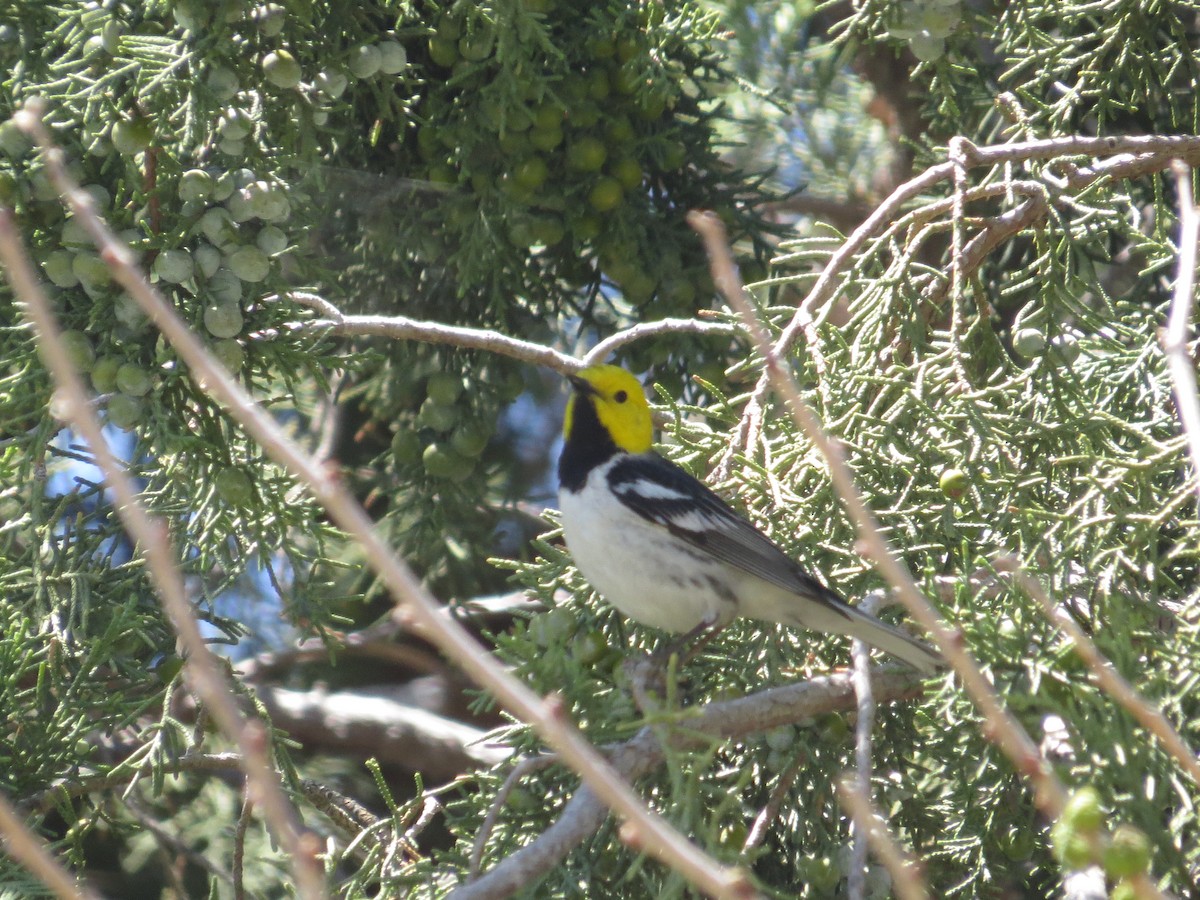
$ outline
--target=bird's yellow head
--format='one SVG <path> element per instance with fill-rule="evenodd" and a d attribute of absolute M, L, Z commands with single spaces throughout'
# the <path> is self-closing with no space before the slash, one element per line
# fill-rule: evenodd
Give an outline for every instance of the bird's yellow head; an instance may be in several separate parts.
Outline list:
<path fill-rule="evenodd" d="M 577 419 L 578 404 L 588 403 L 595 412 L 595 416 L 618 449 L 632 453 L 644 453 L 652 446 L 653 428 L 649 406 L 642 386 L 632 374 L 615 365 L 594 365 L 568 377 L 574 391 L 567 405 L 564 423 L 564 437 L 570 443 Z"/>

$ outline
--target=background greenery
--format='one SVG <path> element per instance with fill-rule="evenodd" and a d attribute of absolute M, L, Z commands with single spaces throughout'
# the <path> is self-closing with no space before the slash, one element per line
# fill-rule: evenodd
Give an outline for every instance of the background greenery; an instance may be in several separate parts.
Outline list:
<path fill-rule="evenodd" d="M 343 309 L 478 326 L 577 352 L 620 326 L 720 307 L 684 211 L 711 207 L 729 224 L 745 275 L 774 325 L 784 325 L 841 238 L 904 178 L 943 158 L 951 136 L 987 143 L 1063 136 L 1197 133 L 1197 4 L 1144 2 L 665 3 L 613 0 L 581 10 L 563 0 L 432 3 L 16 2 L 0 11 L 0 121 L 29 96 L 42 96 L 76 173 L 176 305 L 263 402 L 346 474 L 389 538 L 448 604 L 505 589 L 512 570 L 554 609 L 488 620 L 484 635 L 533 687 L 563 692 L 572 715 L 595 742 L 625 738 L 641 723 L 619 663 L 662 637 L 626 623 L 588 593 L 552 536 L 539 542 L 560 387 L 553 377 L 491 354 L 403 341 L 332 339 L 295 326 L 313 314 L 281 293 L 312 289 Z M 861 488 L 913 572 L 957 585 L 940 605 L 1071 786 L 1095 785 L 1110 816 L 1147 834 L 1160 884 L 1184 896 L 1200 878 L 1195 785 L 1095 687 L 1023 594 L 974 591 L 966 577 L 1000 554 L 1015 554 L 1038 572 L 1116 664 L 1199 746 L 1195 503 L 1157 337 L 1174 270 L 1174 183 L 1153 173 L 1057 195 L 1049 213 L 988 255 L 953 301 L 936 289 L 950 259 L 950 229 L 898 230 L 864 245 L 811 340 L 795 347 L 794 367 L 827 428 L 845 442 Z M 0 334 L 0 785 L 74 864 L 115 896 L 222 895 L 229 888 L 196 860 L 228 870 L 238 785 L 208 772 L 164 780 L 163 774 L 187 750 L 222 748 L 181 694 L 174 640 L 85 455 L 48 413 L 50 383 L 10 294 L 1 293 Z M 115 288 L 14 126 L 0 123 L 0 189 L 52 287 L 70 340 L 154 509 L 171 520 L 197 609 L 260 691 L 397 691 L 453 719 L 502 733 L 521 752 L 538 746 L 413 637 L 388 632 L 366 653 L 332 649 L 390 609 L 357 555 L 176 364 L 174 354 Z M 949 679 L 934 679 L 922 699 L 882 709 L 876 744 L 876 800 L 942 897 L 1050 896 L 1064 871 L 1022 780 L 982 737 L 976 712 Z M 678 755 L 638 789 L 712 854 L 748 866 L 765 892 L 823 898 L 844 889 L 847 827 L 830 782 L 852 759 L 851 728 L 836 715 Z M 776 410 L 719 487 L 782 545 L 854 598 L 877 586 L 813 448 Z M 703 478 L 720 462 L 757 371 L 744 344 L 724 338 L 670 337 L 632 344 L 619 359 L 661 386 L 669 454 Z M 348 898 L 385 890 L 439 893 L 463 875 L 471 841 L 508 767 L 478 769 L 442 795 L 448 807 L 403 866 L 345 852 L 350 838 L 306 806 L 309 824 L 334 838 L 333 880 Z M 739 623 L 687 668 L 680 703 L 732 696 L 845 664 L 845 642 Z M 276 744 L 284 772 L 333 785 L 381 815 L 419 793 L 411 769 L 391 759 L 371 779 L 362 748 L 341 744 L 319 718 L 299 744 Z M 606 827 L 530 892 L 541 895 L 679 896 L 683 882 L 626 849 Z M 553 767 L 522 780 L 488 843 L 485 868 L 542 832 L 577 782 Z M 145 760 L 149 776 L 43 807 L 35 802 L 50 785 L 128 769 Z M 267 897 L 286 894 L 286 872 L 256 824 L 246 887 Z M 763 845 L 743 856 L 746 830 L 787 768 L 800 770 Z M 29 897 L 39 888 L 3 859 L 0 892 Z M 1053 185 L 1063 165 L 1018 166 L 1013 176 Z M 970 207 L 973 228 L 1008 208 L 1002 194 Z M 262 656 L 313 635 L 329 643 L 279 660 Z M 148 819 L 190 851 L 145 830 Z M 455 774 L 425 771 L 427 787 Z"/>

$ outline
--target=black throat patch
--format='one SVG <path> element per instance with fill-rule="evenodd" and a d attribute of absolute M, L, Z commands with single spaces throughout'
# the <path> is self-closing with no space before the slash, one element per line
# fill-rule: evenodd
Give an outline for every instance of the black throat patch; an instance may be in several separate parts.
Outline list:
<path fill-rule="evenodd" d="M 560 486 L 573 493 L 579 491 L 585 484 L 589 473 L 597 466 L 603 464 L 618 452 L 618 448 L 605 428 L 600 424 L 592 398 L 576 393 L 574 400 L 574 407 L 570 433 L 566 435 L 564 446 L 559 460 L 558 471 Z"/>

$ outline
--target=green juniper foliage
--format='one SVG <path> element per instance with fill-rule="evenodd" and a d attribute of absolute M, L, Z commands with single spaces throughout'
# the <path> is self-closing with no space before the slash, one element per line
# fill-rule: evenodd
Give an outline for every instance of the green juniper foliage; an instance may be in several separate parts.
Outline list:
<path fill-rule="evenodd" d="M 634 319 L 689 314 L 712 295 L 705 263 L 680 214 L 696 204 L 718 205 L 751 254 L 766 252 L 755 182 L 721 159 L 716 129 L 733 76 L 723 62 L 716 16 L 691 4 L 601 3 L 584 15 L 554 2 L 438 3 L 44 2 L 20 0 L 0 8 L 0 202 L 11 207 L 67 332 L 66 340 L 153 512 L 166 519 L 197 610 L 215 640 L 261 648 L 284 620 L 298 636 L 373 617 L 371 578 L 302 492 L 251 443 L 193 380 L 131 301 L 119 292 L 80 224 L 64 210 L 28 138 L 8 118 L 26 100 L 40 97 L 73 173 L 164 295 L 263 404 L 316 448 L 336 456 L 394 544 L 444 596 L 466 597 L 503 579 L 478 561 L 496 550 L 496 531 L 529 482 L 504 475 L 515 466 L 496 430 L 500 410 L 532 384 L 522 367 L 490 356 L 409 344 L 336 342 L 297 325 L 318 316 L 287 292 L 319 290 L 346 312 L 385 311 L 571 344 Z M 120 849 L 136 817 L 119 795 L 137 763 L 149 765 L 139 801 L 227 866 L 233 794 L 199 776 L 164 794 L 164 775 L 180 756 L 215 743 L 177 703 L 181 663 L 140 561 L 121 530 L 88 455 L 50 414 L 51 383 L 7 286 L 0 288 L 0 575 L 4 588 L 0 609 L 0 790 L 34 804 L 34 820 L 80 864 L 103 868 L 109 858 L 155 880 L 164 876 L 157 857 Z M 68 797 L 46 789 L 114 771 L 118 791 Z M 397 867 L 379 853 L 339 869 L 366 886 Z M 632 351 L 641 368 L 667 360 L 666 344 Z M 721 363 L 725 347 L 695 341 L 695 355 Z M 5 861 L 2 882 L 29 889 L 30 879 Z M 207 893 L 208 875 L 192 866 L 187 890 Z M 277 741 L 277 761 L 292 778 L 288 746 Z M 338 429 L 326 425 L 334 404 L 342 410 Z"/>
<path fill-rule="evenodd" d="M 720 211 L 766 318 L 778 334 L 845 238 L 805 218 L 789 231 L 766 223 L 767 184 L 808 190 L 779 204 L 850 229 L 906 175 L 941 160 L 953 135 L 981 144 L 1080 135 L 1196 133 L 1196 3 L 972 4 L 949 0 L 843 5 L 536 0 L 253 4 L 239 0 L 76 3 L 19 0 L 0 9 L 0 190 L 53 293 L 71 355 L 87 376 L 152 509 L 167 520 L 198 612 L 217 641 L 266 641 L 254 599 L 301 635 L 366 622 L 386 607 L 358 555 L 182 370 L 173 352 L 115 287 L 78 224 L 64 212 L 28 140 L 6 119 L 26 98 L 41 96 L 75 174 L 167 297 L 265 406 L 342 467 L 389 539 L 445 599 L 464 599 L 504 582 L 486 555 L 525 556 L 509 568 L 551 607 L 493 636 L 497 653 L 535 690 L 560 692 L 572 717 L 596 743 L 626 740 L 649 720 L 631 697 L 624 660 L 657 647 L 662 636 L 624 621 L 588 591 L 552 532 L 529 548 L 498 539 L 540 471 L 524 471 L 505 406 L 524 392 L 545 401 L 552 389 L 514 361 L 452 347 L 327 335 L 302 325 L 321 315 L 287 292 L 315 291 L 343 309 L 470 325 L 574 350 L 620 326 L 713 306 L 705 261 L 681 214 L 696 205 Z M 1200 745 L 1195 493 L 1158 338 L 1175 271 L 1175 190 L 1162 155 L 1116 178 L 1080 176 L 1096 160 L 1078 156 L 967 172 L 966 220 L 953 224 L 950 179 L 931 186 L 860 246 L 789 357 L 808 400 L 845 449 L 859 485 L 886 532 L 1075 795 L 1057 824 L 1036 814 L 1027 783 L 983 736 L 978 713 L 949 679 L 934 679 L 922 697 L 879 709 L 873 798 L 940 897 L 1052 896 L 1067 870 L 1090 864 L 1098 827 L 1115 834 L 1103 861 L 1114 889 L 1145 866 L 1164 888 L 1184 896 L 1200 880 L 1198 787 L 1089 677 L 1028 597 L 988 573 L 997 556 L 1018 557 L 1195 748 Z M 181 697 L 175 641 L 86 453 L 49 413 L 51 383 L 6 286 L 0 311 L 0 787 L 80 870 L 165 884 L 178 865 L 143 826 L 156 821 L 220 870 L 188 865 L 175 890 L 223 897 L 241 780 L 203 771 L 167 777 L 187 752 L 223 748 Z M 745 738 L 674 751 L 637 789 L 715 858 L 747 868 L 768 896 L 832 897 L 845 889 L 848 827 L 831 785 L 853 759 L 852 721 L 834 713 Z M 702 478 L 729 461 L 721 491 L 789 553 L 855 600 L 878 586 L 816 452 L 783 412 L 768 404 L 761 435 L 725 458 L 760 367 L 736 341 L 679 337 L 632 344 L 621 361 L 659 381 L 668 455 Z M 466 877 L 473 841 L 510 767 L 481 771 L 438 792 L 446 810 L 413 855 L 384 838 L 416 821 L 423 785 L 346 760 L 301 756 L 279 735 L 275 757 L 293 787 L 301 775 L 336 784 L 384 817 L 375 828 L 349 835 L 300 802 L 306 821 L 331 839 L 330 877 L 345 897 L 444 894 Z M 655 728 L 687 728 L 687 707 L 821 674 L 848 661 L 846 641 L 738 622 L 667 683 Z M 611 822 L 572 851 L 528 896 L 687 896 L 684 880 L 622 845 Z M 578 789 L 577 777 L 553 765 L 525 776 L 501 808 L 483 855 L 484 871 L 544 832 Z M 257 823 L 247 835 L 247 888 L 263 896 L 287 895 L 285 865 Z M 787 773 L 796 773 L 761 844 L 743 851 L 751 823 Z M 1000 239 L 951 285 L 953 249 L 986 232 Z M 35 896 L 40 888 L 9 860 L 0 861 L 0 896 Z M 544 749 L 529 728 L 515 722 L 497 732 L 519 755 Z M 1016 232 L 986 231 L 1024 201 L 1034 213 Z M 872 865 L 868 889 L 886 897 L 887 875 Z M 112 779 L 104 791 L 72 792 L 95 776 Z"/>

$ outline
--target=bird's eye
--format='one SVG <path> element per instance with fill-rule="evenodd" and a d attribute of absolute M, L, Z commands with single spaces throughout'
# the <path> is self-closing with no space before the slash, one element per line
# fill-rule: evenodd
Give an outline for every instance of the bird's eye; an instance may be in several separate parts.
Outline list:
<path fill-rule="evenodd" d="M 627 392 L 623 390 L 619 390 L 614 396 L 614 400 L 618 403 L 623 403 L 627 400 L 628 396 Z"/>

